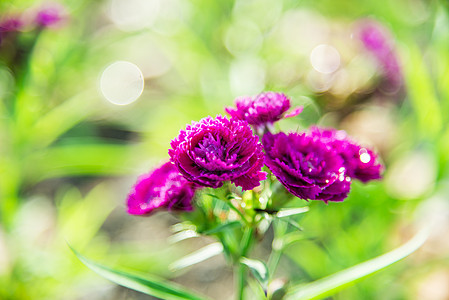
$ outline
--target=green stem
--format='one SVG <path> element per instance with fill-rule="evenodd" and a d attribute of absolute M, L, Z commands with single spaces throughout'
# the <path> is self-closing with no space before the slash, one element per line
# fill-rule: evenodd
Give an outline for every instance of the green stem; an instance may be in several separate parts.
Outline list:
<path fill-rule="evenodd" d="M 230 209 L 236 212 L 244 222 L 248 227 L 250 224 L 248 220 L 247 220 L 245 216 L 238 208 L 233 205 L 231 200 L 230 200 L 226 202 L 229 205 Z"/>
<path fill-rule="evenodd" d="M 272 279 L 274 275 L 280 260 L 282 253 L 281 251 L 277 250 L 273 250 L 273 251 L 270 256 L 267 266 L 269 271 L 269 275 Z"/>
<path fill-rule="evenodd" d="M 236 275 L 237 281 L 237 299 L 239 300 L 243 300 L 244 298 L 244 291 L 246 284 L 246 266 L 241 263 L 240 262 L 240 258 L 246 256 L 253 242 L 254 236 L 254 228 L 252 227 L 247 227 L 242 237 L 241 249 L 240 256 L 238 263 L 237 276 Z"/>
<path fill-rule="evenodd" d="M 254 228 L 252 227 L 247 227 L 242 238 L 241 257 L 246 256 L 253 241 L 254 233 Z"/>
<path fill-rule="evenodd" d="M 219 233 L 217 236 L 221 243 L 223 247 L 224 255 L 225 253 L 225 258 L 228 263 L 232 262 L 232 258 L 231 251 L 228 244 L 225 239 L 225 237 L 223 233 Z"/>
<path fill-rule="evenodd" d="M 2 224 L 6 230 L 10 230 L 14 217 L 18 207 L 19 200 L 19 196 L 20 174 L 18 170 L 19 169 L 17 165 L 14 160 L 9 161 L 0 159 L 0 173 L 9 175 L 0 178 L 0 199 L 2 199 L 0 206 L 0 224 Z"/>
<path fill-rule="evenodd" d="M 232 203 L 232 199 L 229 197 L 231 196 L 233 197 L 232 189 L 232 185 L 230 181 L 228 181 L 226 185 L 227 191 L 227 201 L 225 201 L 233 211 L 235 211 L 245 223 L 248 227 L 250 224 L 241 210 L 240 210 Z"/>
<path fill-rule="evenodd" d="M 275 220 L 273 223 L 274 235 L 274 239 L 273 241 L 274 245 L 272 251 L 268 260 L 267 266 L 270 273 L 270 277 L 271 279 L 274 275 L 279 262 L 282 255 L 282 245 L 278 245 L 279 242 L 281 237 L 285 235 L 287 228 L 287 223 L 285 222 L 280 222 L 279 220 Z"/>
<path fill-rule="evenodd" d="M 237 295 L 236 299 L 239 300 L 243 300 L 244 298 L 244 291 L 246 283 L 245 276 L 246 278 L 246 266 L 240 263 L 239 264 L 237 272 Z"/>

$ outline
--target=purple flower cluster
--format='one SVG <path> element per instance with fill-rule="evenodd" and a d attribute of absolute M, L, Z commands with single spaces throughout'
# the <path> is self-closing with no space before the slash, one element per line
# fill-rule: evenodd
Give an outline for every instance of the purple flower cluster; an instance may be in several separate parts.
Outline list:
<path fill-rule="evenodd" d="M 380 178 L 381 166 L 377 161 L 373 152 L 356 144 L 347 138 L 344 132 L 331 129 L 321 129 L 314 126 L 309 132 L 301 133 L 291 133 L 287 135 L 283 132 L 274 135 L 270 133 L 264 134 L 263 143 L 266 154 L 265 163 L 281 183 L 294 195 L 303 199 L 330 201 L 343 201 L 348 195 L 352 178 L 358 179 L 364 182 Z"/>
<path fill-rule="evenodd" d="M 237 98 L 235 101 L 236 108 L 230 107 L 225 108 L 225 111 L 234 118 L 245 121 L 251 125 L 258 127 L 273 123 L 283 118 L 296 116 L 302 112 L 303 107 L 298 107 L 286 115 L 287 110 L 290 109 L 290 99 L 285 95 L 281 93 L 267 92 L 251 97 L 246 96 Z"/>
<path fill-rule="evenodd" d="M 192 210 L 192 206 L 191 202 L 197 187 L 196 185 L 188 181 L 181 175 L 176 167 L 172 163 L 168 162 L 148 173 L 141 176 L 139 178 L 129 194 L 127 200 L 128 213 L 135 215 L 143 215 L 148 214 L 158 208 L 165 208 L 171 210 L 177 210 L 188 211 Z"/>
<path fill-rule="evenodd" d="M 290 193 L 304 200 L 343 201 L 349 194 L 352 178 L 365 182 L 381 177 L 382 166 L 377 162 L 377 157 L 372 151 L 357 144 L 348 138 L 344 131 L 314 127 L 304 133 L 271 133 L 266 126 L 288 116 L 296 115 L 301 112 L 302 107 L 294 110 L 289 115 L 284 114 L 290 107 L 290 100 L 283 94 L 269 92 L 253 97 L 237 98 L 236 107 L 225 109 L 233 117 L 229 118 L 219 115 L 214 118 L 208 117 L 187 125 L 171 143 L 169 154 L 171 161 L 140 178 L 128 197 L 128 213 L 133 214 L 147 214 L 160 207 L 182 210 L 191 210 L 195 190 L 201 187 L 221 188 L 225 182 L 231 182 L 245 190 L 250 190 L 260 185 L 267 175 L 262 169 L 265 164 Z M 259 138 L 251 129 L 250 124 L 257 130 L 264 127 L 264 133 L 261 144 Z"/>
<path fill-rule="evenodd" d="M 183 176 L 188 180 L 203 186 L 215 188 L 221 187 L 225 181 L 230 181 L 244 190 L 250 190 L 258 186 L 266 177 L 266 173 L 260 171 L 263 165 L 263 154 L 261 145 L 258 137 L 254 135 L 248 123 L 234 118 L 229 119 L 218 115 L 215 119 L 208 117 L 188 125 L 185 130 L 181 130 L 179 136 L 172 141 L 169 153 L 171 160 L 177 167 Z"/>

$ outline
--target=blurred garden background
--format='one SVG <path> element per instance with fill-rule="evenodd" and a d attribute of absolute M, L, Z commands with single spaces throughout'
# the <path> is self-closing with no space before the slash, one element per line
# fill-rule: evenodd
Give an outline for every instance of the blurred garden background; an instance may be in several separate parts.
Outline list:
<path fill-rule="evenodd" d="M 118 286 L 102 278 L 83 265 L 69 248 L 68 244 L 84 255 L 105 264 L 171 279 L 214 299 L 231 299 L 234 293 L 232 273 L 220 255 L 180 271 L 170 271 L 170 263 L 212 242 L 210 238 L 194 238 L 178 241 L 173 236 L 177 229 L 175 225 L 182 215 L 160 212 L 145 218 L 126 215 L 125 198 L 136 177 L 167 160 L 169 143 L 187 123 L 211 115 L 224 114 L 224 107 L 232 105 L 235 97 L 269 91 L 283 92 L 290 97 L 294 106 L 304 105 L 304 113 L 279 123 L 283 130 L 303 130 L 313 123 L 343 129 L 358 141 L 376 149 L 386 167 L 383 180 L 364 185 L 354 181 L 349 198 L 342 203 L 309 202 L 310 211 L 297 219 L 303 230 L 286 244 L 276 276 L 279 284 L 313 281 L 384 253 L 406 242 L 425 222 L 438 222 L 427 242 L 416 253 L 386 269 L 343 290 L 328 299 L 398 299 L 449 300 L 449 7 L 447 1 L 425 0 L 317 0 L 223 0 L 122 0 L 45 2 L 26 0 L 1 0 L 0 10 L 0 299 L 152 299 L 147 296 Z M 263 260 L 273 240 L 271 232 L 254 251 Z"/>

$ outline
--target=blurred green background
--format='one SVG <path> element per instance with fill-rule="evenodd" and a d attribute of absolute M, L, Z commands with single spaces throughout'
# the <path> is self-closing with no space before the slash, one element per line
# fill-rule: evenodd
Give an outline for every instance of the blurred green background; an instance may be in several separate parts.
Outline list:
<path fill-rule="evenodd" d="M 232 270 L 226 266 L 222 257 L 217 257 L 179 273 L 169 272 L 168 264 L 208 243 L 210 239 L 196 238 L 174 243 L 169 243 L 170 227 L 179 220 L 175 214 L 158 213 L 148 218 L 131 217 L 124 212 L 126 195 L 138 175 L 168 159 L 169 142 L 186 124 L 209 115 L 223 114 L 236 96 L 250 95 L 269 90 L 283 92 L 291 97 L 293 105 L 305 105 L 304 113 L 278 124 L 281 130 L 302 130 L 314 123 L 344 129 L 357 140 L 376 149 L 386 166 L 384 180 L 365 185 L 355 182 L 349 197 L 344 203 L 310 203 L 310 211 L 299 220 L 307 239 L 288 244 L 278 270 L 280 281 L 309 282 L 394 249 L 413 235 L 424 221 L 438 220 L 437 229 L 423 248 L 405 260 L 335 295 L 330 299 L 449 299 L 449 173 L 449 6 L 446 1 L 402 0 L 359 1 L 351 0 L 331 1 L 253 0 L 223 1 L 193 0 L 142 0 L 62 1 L 58 3 L 18 0 L 0 1 L 0 20 L 19 16 L 25 21 L 44 5 L 60 5 L 62 20 L 55 26 L 39 29 L 24 26 L 15 36 L 4 37 L 0 49 L 0 299 L 145 299 L 149 298 L 108 282 L 83 266 L 67 246 L 67 242 L 84 254 L 111 266 L 119 266 L 169 278 L 216 299 L 229 299 L 233 293 Z M 363 42 L 360 30 L 373 23 L 384 41 L 387 56 Z M 256 255 L 265 260 L 272 241 L 271 232 L 256 250 Z"/>

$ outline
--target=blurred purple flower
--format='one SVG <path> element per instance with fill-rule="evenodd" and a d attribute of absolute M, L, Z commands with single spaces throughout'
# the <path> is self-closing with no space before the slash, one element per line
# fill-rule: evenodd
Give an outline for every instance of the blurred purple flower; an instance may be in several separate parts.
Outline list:
<path fill-rule="evenodd" d="M 45 27 L 51 27 L 56 25 L 60 23 L 64 18 L 64 13 L 65 15 L 64 9 L 61 5 L 57 4 L 52 4 L 54 5 L 49 5 L 40 9 L 37 13 L 35 18 L 35 22 L 38 26 Z"/>
<path fill-rule="evenodd" d="M 329 201 L 343 201 L 349 192 L 351 181 L 350 177 L 346 175 L 346 171 L 343 159 L 331 144 L 323 142 L 319 137 L 303 133 L 290 133 L 287 135 L 283 132 L 276 134 L 266 133 L 263 138 L 263 143 L 265 151 L 265 163 L 277 178 L 286 188 L 289 192 L 298 197 L 303 199 L 322 200 L 327 203 Z"/>
<path fill-rule="evenodd" d="M 12 32 L 21 30 L 23 26 L 23 22 L 18 18 L 16 17 L 12 17 L 2 20 L 0 23 L 0 32 Z"/>
<path fill-rule="evenodd" d="M 359 24 L 359 37 L 366 49 L 372 53 L 382 68 L 387 80 L 395 87 L 397 87 L 402 84 L 402 74 L 399 62 L 395 52 L 394 42 L 386 28 L 385 28 L 379 23 L 372 20 L 365 20 Z"/>
<path fill-rule="evenodd" d="M 371 150 L 361 146 L 350 140 L 346 133 L 341 130 L 318 128 L 320 127 L 312 127 L 310 130 L 310 135 L 318 138 L 323 142 L 329 144 L 340 154 L 344 161 L 344 166 L 346 170 L 346 174 L 352 178 L 365 182 L 372 180 L 381 178 L 382 165 L 378 162 L 376 154 Z"/>
<path fill-rule="evenodd" d="M 23 27 L 23 22 L 17 17 L 8 17 L 10 18 L 6 18 L 1 21 L 0 22 L 0 47 L 4 39 L 7 39 L 7 37 L 10 33 L 14 33 L 20 31 Z"/>
<path fill-rule="evenodd" d="M 229 119 L 220 115 L 215 118 L 208 117 L 188 125 L 185 130 L 181 130 L 179 136 L 172 140 L 169 152 L 172 162 L 176 165 L 183 176 L 188 180 L 203 186 L 217 188 L 222 186 L 224 181 L 230 181 L 246 190 L 250 190 L 260 185 L 260 181 L 266 179 L 266 173 L 261 171 L 263 164 L 263 157 L 262 146 L 259 142 L 259 138 L 254 135 L 248 123 L 233 118 Z"/>
<path fill-rule="evenodd" d="M 168 162 L 150 172 L 139 177 L 128 196 L 127 201 L 128 213 L 135 215 L 143 215 L 148 214 L 158 208 L 165 208 L 172 210 L 188 211 L 192 210 L 192 206 L 191 202 L 196 189 L 196 185 L 188 181 L 179 173 L 177 168 L 170 162 Z"/>
<path fill-rule="evenodd" d="M 234 118 L 248 122 L 248 123 L 257 127 L 263 126 L 267 124 L 271 124 L 285 117 L 292 117 L 301 113 L 303 109 L 302 106 L 294 109 L 291 113 L 285 114 L 290 107 L 290 99 L 285 95 L 281 93 L 270 92 L 266 92 L 252 97 L 246 96 L 237 98 L 235 101 L 236 108 L 230 107 L 225 108 L 225 111 Z"/>

